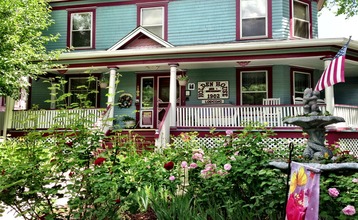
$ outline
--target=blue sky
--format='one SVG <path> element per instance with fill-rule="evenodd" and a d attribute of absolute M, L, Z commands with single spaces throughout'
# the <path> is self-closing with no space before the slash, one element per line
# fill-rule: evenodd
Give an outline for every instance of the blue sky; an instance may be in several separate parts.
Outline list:
<path fill-rule="evenodd" d="M 358 16 L 354 16 L 354 17 L 347 20 L 346 21 L 345 16 L 336 16 L 331 12 L 325 8 L 320 12 L 320 16 L 318 18 L 318 22 L 319 38 L 338 38 L 342 37 L 349 38 L 351 35 L 353 40 L 358 40 Z"/>

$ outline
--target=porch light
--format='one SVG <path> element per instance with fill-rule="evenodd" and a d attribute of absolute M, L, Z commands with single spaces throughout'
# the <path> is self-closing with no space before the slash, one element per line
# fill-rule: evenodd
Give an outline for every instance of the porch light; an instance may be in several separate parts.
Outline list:
<path fill-rule="evenodd" d="M 251 61 L 238 61 L 237 63 L 242 67 L 244 67 L 248 65 Z"/>

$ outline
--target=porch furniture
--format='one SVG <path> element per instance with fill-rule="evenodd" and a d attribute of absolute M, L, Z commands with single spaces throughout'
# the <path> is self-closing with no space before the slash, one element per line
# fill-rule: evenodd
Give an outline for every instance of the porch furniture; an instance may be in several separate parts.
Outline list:
<path fill-rule="evenodd" d="M 293 104 L 303 104 L 303 98 L 301 97 L 297 97 L 293 96 Z"/>
<path fill-rule="evenodd" d="M 280 105 L 280 98 L 266 98 L 268 99 L 263 99 L 263 104 L 262 119 L 263 117 L 262 121 L 266 122 L 268 125 L 273 126 L 278 126 L 280 120 L 281 122 L 282 118 L 280 110 L 278 108 L 274 108 L 275 105 Z"/>
<path fill-rule="evenodd" d="M 280 98 L 266 98 L 268 99 L 263 99 L 263 105 L 280 105 Z"/>

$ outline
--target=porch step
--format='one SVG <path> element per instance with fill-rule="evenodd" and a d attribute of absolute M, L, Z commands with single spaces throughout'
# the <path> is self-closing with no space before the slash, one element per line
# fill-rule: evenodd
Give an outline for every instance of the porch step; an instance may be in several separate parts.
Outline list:
<path fill-rule="evenodd" d="M 126 142 L 131 141 L 135 143 L 138 150 L 138 151 L 147 150 L 151 150 L 152 148 L 155 144 L 155 136 L 156 130 L 154 129 L 124 129 L 120 131 L 111 131 L 106 134 L 110 138 L 106 139 L 106 145 L 107 145 L 111 146 L 113 141 L 115 141 L 112 139 L 117 139 L 117 141 Z"/>

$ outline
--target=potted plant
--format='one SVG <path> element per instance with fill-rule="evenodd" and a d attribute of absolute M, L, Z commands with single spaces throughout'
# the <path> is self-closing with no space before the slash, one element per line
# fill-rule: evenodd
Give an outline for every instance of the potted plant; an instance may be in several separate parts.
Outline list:
<path fill-rule="evenodd" d="M 189 77 L 187 75 L 181 74 L 177 76 L 177 79 L 180 86 L 186 86 L 187 82 L 189 81 Z"/>
<path fill-rule="evenodd" d="M 127 128 L 134 128 L 136 123 L 136 119 L 130 116 L 126 115 L 125 115 L 123 116 L 122 117 L 122 121 L 124 124 L 126 129 Z"/>
<path fill-rule="evenodd" d="M 100 79 L 99 82 L 100 89 L 101 87 L 103 89 L 108 87 L 108 83 L 109 83 L 108 77 L 107 77 L 103 75 Z"/>

